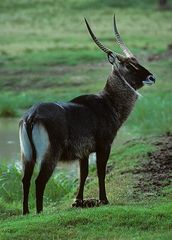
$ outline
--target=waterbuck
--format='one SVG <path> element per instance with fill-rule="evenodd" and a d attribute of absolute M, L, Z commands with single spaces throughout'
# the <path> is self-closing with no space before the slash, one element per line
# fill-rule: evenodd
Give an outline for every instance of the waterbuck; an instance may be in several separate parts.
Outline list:
<path fill-rule="evenodd" d="M 24 175 L 22 180 L 23 184 L 23 214 L 29 213 L 28 200 L 31 176 L 36 162 L 40 162 L 40 171 L 38 176 L 35 181 L 36 185 L 36 204 L 37 214 L 43 210 L 43 196 L 45 187 L 59 160 L 69 162 L 78 158 L 80 166 L 80 181 L 79 190 L 76 197 L 75 206 L 82 206 L 84 185 L 88 174 L 88 161 L 90 153 L 96 152 L 96 157 L 97 171 L 99 183 L 99 204 L 108 204 L 108 200 L 106 196 L 105 185 L 105 178 L 106 166 L 110 152 L 112 143 L 116 135 L 118 130 L 129 115 L 139 95 L 137 90 L 146 84 L 150 85 L 155 82 L 155 78 L 149 71 L 139 64 L 139 62 L 125 45 L 121 38 L 116 26 L 115 16 L 114 19 L 114 31 L 116 39 L 125 56 L 119 54 L 105 47 L 96 37 L 92 31 L 86 19 L 85 18 L 86 25 L 91 36 L 94 41 L 103 52 L 106 53 L 109 61 L 112 66 L 112 70 L 108 78 L 103 90 L 96 94 L 83 95 L 75 98 L 68 102 L 64 103 L 53 102 L 45 103 L 40 103 L 30 108 L 24 115 L 19 125 L 19 134 Z"/>

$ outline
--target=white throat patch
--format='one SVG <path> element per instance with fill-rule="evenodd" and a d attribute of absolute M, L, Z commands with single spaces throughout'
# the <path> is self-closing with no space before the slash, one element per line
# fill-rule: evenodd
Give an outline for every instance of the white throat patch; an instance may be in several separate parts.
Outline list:
<path fill-rule="evenodd" d="M 139 98 L 144 97 L 130 85 L 120 73 L 118 70 L 118 67 L 116 62 L 114 62 L 114 64 L 112 66 L 112 71 L 113 69 L 114 65 L 117 71 L 118 71 L 119 75 L 121 78 L 130 89 L 139 97 Z"/>

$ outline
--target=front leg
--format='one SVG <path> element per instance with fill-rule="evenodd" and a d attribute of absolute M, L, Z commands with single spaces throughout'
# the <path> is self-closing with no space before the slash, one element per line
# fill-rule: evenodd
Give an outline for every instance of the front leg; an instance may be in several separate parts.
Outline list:
<path fill-rule="evenodd" d="M 99 183 L 99 203 L 102 204 L 107 204 L 109 203 L 107 198 L 106 196 L 105 183 L 106 167 L 110 152 L 111 146 L 109 145 L 105 147 L 98 147 L 97 152 L 96 150 L 96 155 L 97 171 Z"/>

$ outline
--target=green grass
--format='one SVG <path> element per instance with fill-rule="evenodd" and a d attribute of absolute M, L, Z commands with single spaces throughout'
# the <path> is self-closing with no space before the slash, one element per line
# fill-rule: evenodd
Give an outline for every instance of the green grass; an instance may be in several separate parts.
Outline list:
<path fill-rule="evenodd" d="M 133 197 L 133 187 L 136 180 L 131 173 L 122 175 L 120 172 L 135 169 L 141 160 L 145 161 L 147 157 L 146 153 L 156 149 L 150 143 L 150 138 L 138 138 L 142 136 L 154 136 L 172 130 L 171 97 L 172 99 L 171 84 L 172 73 L 171 68 L 171 55 L 163 57 L 158 61 L 149 62 L 147 58 L 153 54 L 165 54 L 167 47 L 171 43 L 171 11 L 157 11 L 157 0 L 147 1 L 132 0 L 126 1 L 109 0 L 105 1 L 91 0 L 76 1 L 76 0 L 59 1 L 51 0 L 42 1 L 30 0 L 0 1 L 0 117 L 19 117 L 27 108 L 36 103 L 44 101 L 66 101 L 81 94 L 96 93 L 103 88 L 111 67 L 108 63 L 105 56 L 95 45 L 91 40 L 82 17 L 87 17 L 95 33 L 106 46 L 115 50 L 121 52 L 114 40 L 112 29 L 112 17 L 115 11 L 119 30 L 127 45 L 139 59 L 141 63 L 154 73 L 157 79 L 156 84 L 151 87 L 146 87 L 140 91 L 143 96 L 137 103 L 135 108 L 122 130 L 125 139 L 129 136 L 137 139 L 116 149 L 114 144 L 109 163 L 112 168 L 106 179 L 107 192 L 111 205 L 107 207 L 103 207 L 92 209 L 71 209 L 70 206 L 75 195 L 77 182 L 75 176 L 70 180 L 65 173 L 57 172 L 47 185 L 44 202 L 45 206 L 44 213 L 38 216 L 34 214 L 35 210 L 35 199 L 34 178 L 32 184 L 30 198 L 31 216 L 21 216 L 21 206 L 22 190 L 21 181 L 22 175 L 20 169 L 13 166 L 0 165 L 0 240 L 12 239 L 103 239 L 168 240 L 172 239 L 172 220 L 171 189 L 167 187 L 165 196 L 159 196 L 155 194 L 150 198 L 141 195 L 138 202 Z M 90 176 L 86 186 L 85 197 L 98 197 L 98 186 L 95 165 L 90 166 Z"/>
<path fill-rule="evenodd" d="M 13 218 L 13 221 L 3 221 L 1 224 L 1 230 L 0 235 L 1 239 L 11 239 L 11 234 L 14 239 L 25 239 L 27 235 L 27 239 L 93 239 L 140 239 L 146 239 L 144 240 L 155 239 L 169 240 L 172 235 L 171 228 L 171 215 L 172 213 L 170 209 L 172 206 L 171 204 L 165 204 L 160 207 L 156 206 L 149 209 L 147 208 L 141 208 L 137 206 L 121 207 L 104 207 L 95 209 L 77 210 L 67 210 L 60 212 L 37 216 L 32 215 L 28 217 L 23 217 Z"/>
<path fill-rule="evenodd" d="M 21 209 L 22 189 L 22 181 L 21 183 L 22 176 L 22 172 L 19 166 L 11 164 L 7 165 L 5 163 L 0 165 L 0 217 L 5 218 L 11 215 L 21 214 Z M 66 176 L 64 172 L 58 171 L 50 180 L 47 185 L 44 197 L 45 206 L 49 206 L 53 207 L 59 204 L 60 201 L 74 191 L 76 186 L 76 178 L 70 174 Z M 30 195 L 29 202 L 32 209 L 35 205 L 35 186 L 34 181 L 38 173 L 38 169 L 36 168 L 31 184 Z"/>
<path fill-rule="evenodd" d="M 13 239 L 121 239 L 138 239 L 151 240 L 155 239 L 170 240 L 172 236 L 172 217 L 171 190 L 170 185 L 168 192 L 164 195 L 159 196 L 155 194 L 148 198 L 144 196 L 138 200 L 133 197 L 134 185 L 136 180 L 132 174 L 121 174 L 121 172 L 134 169 L 139 163 L 147 160 L 147 152 L 151 152 L 156 150 L 155 146 L 151 144 L 152 138 L 146 138 L 133 140 L 122 146 L 118 147 L 115 152 L 113 147 L 108 165 L 112 167 L 106 178 L 106 185 L 110 206 L 90 209 L 72 209 L 71 206 L 76 190 L 76 182 L 74 177 L 73 182 L 65 176 L 61 175 L 57 172 L 47 186 L 44 201 L 45 205 L 44 214 L 35 215 L 34 192 L 34 181 L 32 184 L 30 200 L 31 214 L 28 216 L 21 216 L 21 186 L 20 182 L 21 176 L 21 172 L 16 167 L 10 167 L 6 171 L 5 166 L 1 168 L 1 173 L 4 173 L 0 179 L 1 184 L 0 193 L 0 239 L 5 240 L 10 239 L 12 234 Z M 90 173 L 85 190 L 85 197 L 97 197 L 98 193 L 97 188 L 98 188 L 95 165 L 91 164 Z"/>

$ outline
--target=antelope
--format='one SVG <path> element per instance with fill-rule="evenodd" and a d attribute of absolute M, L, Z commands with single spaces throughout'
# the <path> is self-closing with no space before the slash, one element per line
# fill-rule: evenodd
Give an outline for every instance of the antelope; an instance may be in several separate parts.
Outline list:
<path fill-rule="evenodd" d="M 100 42 L 91 29 L 86 19 L 85 22 L 90 35 L 96 44 L 107 56 L 109 62 L 112 66 L 112 70 L 107 79 L 104 89 L 96 94 L 81 95 L 68 102 L 56 102 L 40 103 L 33 106 L 24 114 L 19 124 L 19 133 L 22 163 L 23 167 L 23 214 L 29 214 L 28 199 L 30 183 L 36 161 L 40 163 L 40 171 L 35 181 L 36 187 L 36 210 L 39 214 L 43 209 L 43 196 L 46 185 L 59 161 L 69 162 L 73 160 L 78 160 L 80 168 L 80 179 L 79 188 L 74 205 L 81 206 L 83 201 L 83 194 L 85 182 L 88 175 L 88 161 L 90 153 L 96 153 L 96 160 L 99 189 L 99 203 L 102 205 L 109 203 L 106 195 L 105 184 L 106 166 L 110 154 L 112 143 L 116 135 L 118 130 L 127 118 L 132 110 L 139 95 L 138 91 L 144 84 L 151 85 L 155 82 L 155 77 L 145 68 L 141 65 L 136 58 L 126 46 L 123 41 L 118 31 L 116 24 L 115 15 L 114 18 L 114 31 L 116 40 L 125 55 L 118 54 L 106 47 Z"/>

